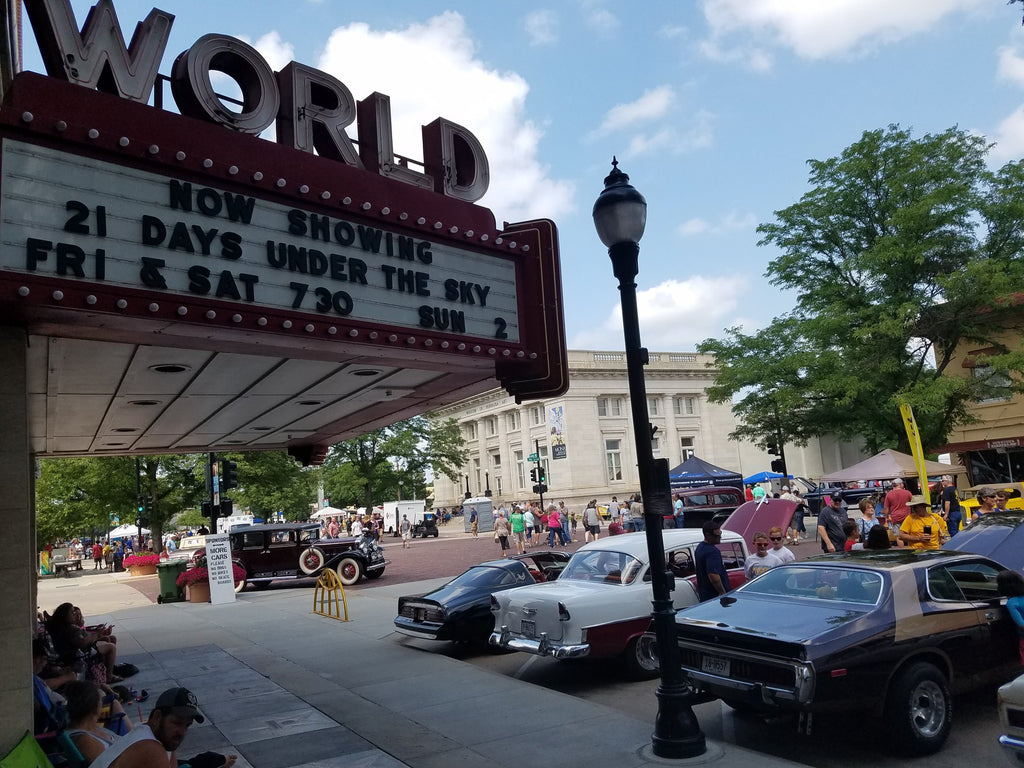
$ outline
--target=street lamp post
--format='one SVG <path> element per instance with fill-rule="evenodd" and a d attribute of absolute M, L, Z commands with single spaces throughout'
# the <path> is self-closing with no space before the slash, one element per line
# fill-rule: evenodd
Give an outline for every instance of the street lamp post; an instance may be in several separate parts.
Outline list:
<path fill-rule="evenodd" d="M 648 351 L 641 346 L 635 279 L 638 273 L 639 241 L 644 233 L 647 207 L 644 197 L 628 183 L 629 177 L 619 169 L 613 157 L 613 169 L 604 181 L 605 187 L 594 204 L 593 217 L 599 238 L 608 247 L 614 274 L 619 283 L 632 419 L 645 521 L 646 536 L 652 576 L 653 618 L 660 662 L 661 682 L 656 692 L 658 707 L 651 748 L 656 756 L 673 759 L 695 757 L 706 752 L 706 742 L 689 701 L 689 688 L 682 673 L 671 592 L 674 588 L 673 577 L 667 569 L 662 532 L 662 519 L 672 514 L 667 460 L 654 458 L 643 367 L 648 361 Z"/>

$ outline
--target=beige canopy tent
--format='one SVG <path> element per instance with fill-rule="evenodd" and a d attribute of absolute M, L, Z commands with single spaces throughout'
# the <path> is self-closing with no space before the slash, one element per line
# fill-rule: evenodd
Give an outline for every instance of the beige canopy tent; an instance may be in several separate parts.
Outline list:
<path fill-rule="evenodd" d="M 913 456 L 887 449 L 867 459 L 844 469 L 825 475 L 820 479 L 824 482 L 845 482 L 912 477 L 917 477 L 917 469 Z M 952 475 L 966 473 L 966 467 L 933 461 L 925 461 L 926 473 L 931 477 L 947 474 Z"/>

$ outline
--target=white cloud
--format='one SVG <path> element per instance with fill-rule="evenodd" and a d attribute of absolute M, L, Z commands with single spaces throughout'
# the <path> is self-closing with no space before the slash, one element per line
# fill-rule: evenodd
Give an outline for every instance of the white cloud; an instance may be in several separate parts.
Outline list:
<path fill-rule="evenodd" d="M 279 71 L 290 62 L 296 59 L 294 48 L 291 44 L 283 42 L 278 31 L 272 31 L 260 37 L 255 43 L 249 42 L 268 62 L 274 71 Z"/>
<path fill-rule="evenodd" d="M 475 57 L 475 46 L 461 15 L 447 11 L 423 23 L 392 30 L 374 30 L 359 22 L 333 30 L 321 58 L 313 65 L 345 82 L 357 100 L 377 91 L 390 96 L 395 152 L 420 162 L 423 158 L 420 128 L 441 116 L 467 128 L 481 141 L 490 162 L 491 182 L 489 191 L 480 203 L 494 210 L 500 226 L 501 220 L 518 221 L 540 216 L 557 219 L 572 209 L 572 185 L 566 181 L 550 178 L 536 155 L 543 131 L 524 114 L 529 86 L 519 74 L 492 70 Z"/>
<path fill-rule="evenodd" d="M 592 134 L 601 135 L 613 132 L 641 122 L 647 122 L 658 119 L 664 116 L 672 105 L 675 99 L 675 93 L 671 86 L 663 85 L 647 91 L 640 97 L 632 102 L 615 105 L 607 112 L 603 122 Z"/>
<path fill-rule="evenodd" d="M 688 125 L 683 117 L 671 125 L 649 133 L 644 132 L 633 135 L 626 150 L 622 155 L 624 159 L 632 158 L 646 154 L 663 153 L 676 156 L 700 149 L 710 147 L 713 143 L 713 116 L 702 109 L 694 115 Z"/>
<path fill-rule="evenodd" d="M 994 134 L 988 137 L 996 143 L 990 154 L 990 160 L 994 162 L 1004 162 L 1012 160 L 1019 160 L 1024 154 L 1024 104 L 1000 122 Z"/>
<path fill-rule="evenodd" d="M 717 56 L 744 58 L 742 43 L 731 48 L 719 46 L 720 41 L 727 36 L 739 34 L 789 49 L 802 58 L 815 59 L 843 56 L 879 45 L 895 42 L 928 30 L 949 13 L 979 9 L 991 4 L 987 0 L 827 0 L 704 0 L 704 13 L 711 31 L 711 42 L 704 52 L 713 58 Z"/>
<path fill-rule="evenodd" d="M 1011 82 L 1018 86 L 1024 86 L 1024 58 L 1019 54 L 1017 50 L 1011 47 L 1004 47 L 998 50 L 999 55 L 997 73 L 1000 78 Z"/>
<path fill-rule="evenodd" d="M 642 342 L 647 349 L 663 351 L 692 351 L 699 342 L 707 338 L 721 335 L 722 329 L 736 323 L 734 316 L 741 295 L 748 287 L 746 279 L 741 276 L 719 277 L 695 276 L 681 280 L 671 279 L 649 289 L 637 291 Z M 569 347 L 575 349 L 614 349 L 623 347 L 621 308 L 616 304 L 605 319 L 570 340 Z"/>
<path fill-rule="evenodd" d="M 551 10 L 540 10 L 528 14 L 524 20 L 524 28 L 529 38 L 530 46 L 547 46 L 552 45 L 558 41 L 557 26 L 557 15 Z"/>
<path fill-rule="evenodd" d="M 678 227 L 679 234 L 685 237 L 706 234 L 721 234 L 733 231 L 753 231 L 758 223 L 757 217 L 752 213 L 740 214 L 732 210 L 714 223 L 698 218 L 689 219 Z"/>
<path fill-rule="evenodd" d="M 584 23 L 592 29 L 602 34 L 611 33 L 619 27 L 619 20 L 614 14 L 604 7 L 603 0 L 578 0 L 584 16 Z"/>

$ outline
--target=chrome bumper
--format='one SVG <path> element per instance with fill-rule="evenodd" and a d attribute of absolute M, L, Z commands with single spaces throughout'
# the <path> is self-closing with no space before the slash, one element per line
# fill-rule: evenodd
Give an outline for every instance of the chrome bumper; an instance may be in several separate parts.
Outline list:
<path fill-rule="evenodd" d="M 1024 739 L 1022 739 L 1006 735 L 999 735 L 998 742 L 1011 762 L 1017 765 L 1024 766 Z"/>
<path fill-rule="evenodd" d="M 578 658 L 589 655 L 589 644 L 567 645 L 558 644 L 549 640 L 546 633 L 541 633 L 538 639 L 530 639 L 513 635 L 507 626 L 502 626 L 500 631 L 496 631 L 491 634 L 488 641 L 490 645 L 529 653 L 541 656 L 550 656 L 557 659 Z"/>

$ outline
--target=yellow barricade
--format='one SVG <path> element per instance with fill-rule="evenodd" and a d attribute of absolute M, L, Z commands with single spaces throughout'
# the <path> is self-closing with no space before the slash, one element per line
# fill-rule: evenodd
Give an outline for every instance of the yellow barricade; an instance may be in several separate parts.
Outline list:
<path fill-rule="evenodd" d="M 327 569 L 320 575 L 315 589 L 313 611 L 314 613 L 341 621 L 349 621 L 347 603 L 344 592 L 344 588 L 335 570 Z M 342 607 L 344 611 L 342 616 Z"/>

